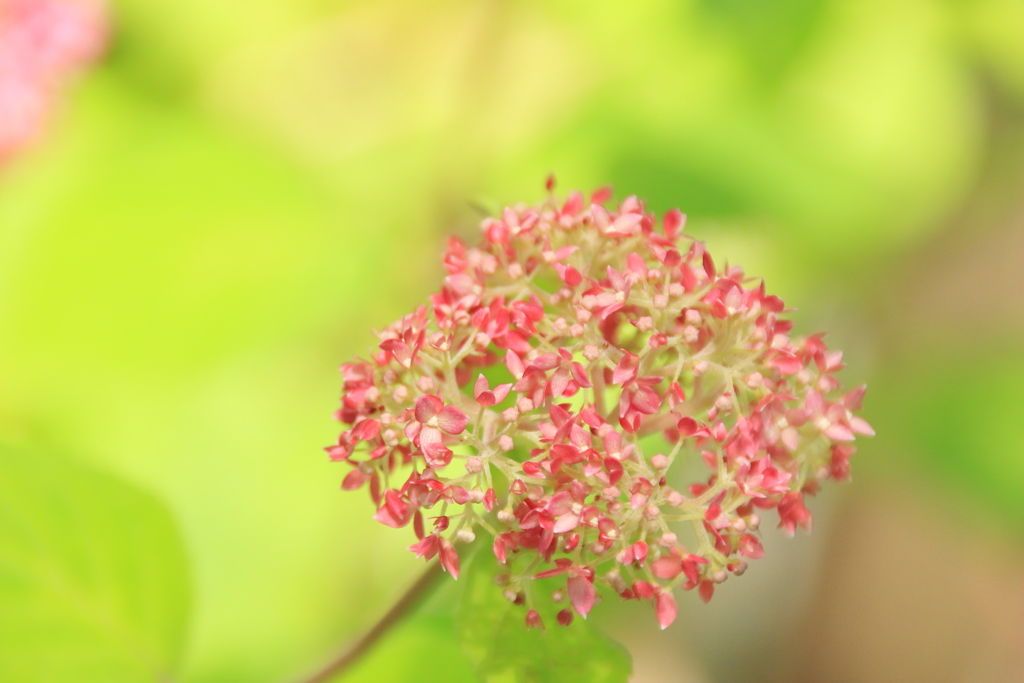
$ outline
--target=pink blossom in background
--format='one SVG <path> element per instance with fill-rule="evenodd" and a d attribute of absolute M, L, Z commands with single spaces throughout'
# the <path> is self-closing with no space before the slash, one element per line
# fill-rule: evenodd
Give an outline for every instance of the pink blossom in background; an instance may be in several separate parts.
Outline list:
<path fill-rule="evenodd" d="M 710 601 L 717 585 L 766 554 L 759 539 L 762 512 L 775 509 L 785 533 L 812 527 L 804 496 L 814 495 L 826 479 L 847 480 L 855 436 L 874 433 L 858 416 L 864 388 L 843 392 L 835 375 L 843 366 L 841 353 L 827 349 L 821 334 L 795 338 L 782 301 L 736 265 L 719 267 L 702 243 L 682 233 L 686 216 L 673 209 L 660 222 L 635 196 L 609 208 L 610 191 L 603 188 L 587 199 L 577 191 L 560 201 L 552 194 L 538 206 L 516 205 L 481 223 L 482 243 L 472 247 L 453 237 L 443 260 L 449 275 L 429 303 L 385 329 L 371 358 L 343 364 L 343 401 L 335 416 L 347 426 L 327 454 L 351 467 L 341 487 L 349 491 L 368 485 L 379 522 L 396 529 L 411 525 L 418 541 L 409 549 L 427 559 L 439 554 L 443 568 L 458 577 L 458 544 L 472 542 L 481 530 L 502 567 L 500 590 L 523 610 L 527 627 L 543 627 L 544 602 L 534 580 L 552 578 L 565 583 L 550 597 L 585 619 L 599 600 L 598 584 L 626 599 L 647 600 L 664 629 L 678 614 L 673 589 L 693 590 Z M 573 612 L 551 605 L 548 622 L 569 625 Z M 684 461 L 705 469 L 697 482 L 681 480 Z"/>
<path fill-rule="evenodd" d="M 65 77 L 98 58 L 106 42 L 107 28 L 104 8 L 92 0 L 0 0 L 0 164 L 38 137 Z"/>

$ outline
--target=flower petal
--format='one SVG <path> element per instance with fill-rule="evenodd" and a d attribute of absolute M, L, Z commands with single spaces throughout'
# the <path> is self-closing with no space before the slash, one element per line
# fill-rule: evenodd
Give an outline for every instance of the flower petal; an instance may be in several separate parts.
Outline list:
<path fill-rule="evenodd" d="M 673 623 L 677 615 L 677 605 L 674 596 L 670 590 L 663 590 L 657 595 L 656 608 L 657 617 L 661 628 L 663 630 Z"/>
<path fill-rule="evenodd" d="M 592 608 L 595 600 L 595 590 L 593 584 L 586 578 L 582 576 L 570 576 L 567 582 L 567 591 L 570 602 L 578 614 L 585 619 Z"/>
<path fill-rule="evenodd" d="M 512 383 L 498 385 L 493 389 L 493 394 L 496 404 L 502 402 L 508 395 L 511 389 Z"/>
<path fill-rule="evenodd" d="M 442 538 L 440 542 L 439 561 L 443 569 L 449 573 L 454 579 L 458 579 L 460 568 L 460 562 L 458 554 L 450 542 Z"/>
<path fill-rule="evenodd" d="M 454 406 L 449 405 L 444 407 L 437 415 L 437 425 L 444 431 L 449 434 L 456 435 L 462 433 L 465 429 L 468 423 L 468 417 L 460 410 Z"/>
<path fill-rule="evenodd" d="M 667 580 L 672 580 L 681 573 L 683 569 L 682 562 L 679 558 L 671 556 L 663 556 L 652 563 L 650 568 L 655 577 Z"/>
<path fill-rule="evenodd" d="M 639 361 L 639 357 L 626 351 L 612 374 L 612 384 L 623 384 L 636 378 Z"/>
<path fill-rule="evenodd" d="M 417 421 L 424 423 L 428 421 L 441 410 L 443 403 L 437 396 L 427 394 L 419 397 L 416 401 L 415 408 L 415 414 Z"/>
<path fill-rule="evenodd" d="M 481 373 L 478 377 L 474 387 L 474 392 L 473 394 L 475 399 L 479 399 L 481 394 L 489 390 L 489 384 L 487 378 Z"/>
<path fill-rule="evenodd" d="M 563 533 L 571 530 L 578 526 L 580 515 L 569 513 L 569 514 L 565 514 L 558 518 L 552 530 L 555 533 Z"/>
<path fill-rule="evenodd" d="M 856 433 L 868 436 L 874 436 L 875 432 L 868 422 L 859 417 L 854 416 L 849 421 L 852 431 Z"/>

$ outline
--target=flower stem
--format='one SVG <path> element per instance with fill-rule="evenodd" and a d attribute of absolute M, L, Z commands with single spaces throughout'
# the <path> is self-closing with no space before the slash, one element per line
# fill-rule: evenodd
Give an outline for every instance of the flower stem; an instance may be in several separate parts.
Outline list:
<path fill-rule="evenodd" d="M 305 678 L 301 679 L 300 683 L 327 683 L 349 669 L 371 650 L 377 642 L 419 606 L 443 574 L 440 564 L 434 561 L 424 573 L 374 625 L 357 640 L 345 649 L 335 658 L 318 671 Z"/>

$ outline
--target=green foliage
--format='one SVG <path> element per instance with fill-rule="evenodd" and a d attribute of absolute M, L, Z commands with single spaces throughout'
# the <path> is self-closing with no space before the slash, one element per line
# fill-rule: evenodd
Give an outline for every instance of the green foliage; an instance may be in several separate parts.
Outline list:
<path fill-rule="evenodd" d="M 985 347 L 935 349 L 921 355 L 892 375 L 878 380 L 878 405 L 870 405 L 878 432 L 902 441 L 901 448 L 917 459 L 922 469 L 941 475 L 958 493 L 971 497 L 998 516 L 1000 523 L 1024 526 L 1024 434 L 1020 427 L 1020 416 L 1024 414 L 1024 396 L 1019 389 L 1024 379 L 1024 361 L 1017 346 L 1008 348 L 992 343 Z M 977 356 L 965 362 L 967 352 Z"/>
<path fill-rule="evenodd" d="M 501 571 L 492 553 L 485 547 L 468 562 L 460 579 L 466 582 L 458 614 L 457 631 L 465 654 L 473 664 L 480 678 L 491 683 L 623 683 L 628 680 L 632 669 L 630 656 L 624 647 L 607 637 L 592 624 L 577 617 L 569 627 L 561 627 L 554 622 L 553 615 L 547 615 L 547 631 L 527 629 L 524 622 L 527 607 L 515 605 L 504 598 L 502 591 L 494 584 L 494 576 Z"/>
<path fill-rule="evenodd" d="M 168 680 L 179 661 L 190 601 L 185 552 L 172 518 L 160 502 L 129 484 L 42 453 L 0 449 L 0 680 L 12 683 L 113 683 Z"/>
<path fill-rule="evenodd" d="M 447 600 L 446 606 L 440 600 L 435 608 L 426 607 L 410 618 L 405 620 L 379 644 L 350 672 L 337 678 L 337 683 L 379 683 L 383 681 L 415 681 L 419 683 L 460 683 L 476 680 L 472 668 L 460 650 L 455 634 L 455 622 L 451 606 L 455 601 L 457 591 L 440 590 L 438 597 Z M 446 576 L 441 579 L 449 584 L 454 583 Z"/>

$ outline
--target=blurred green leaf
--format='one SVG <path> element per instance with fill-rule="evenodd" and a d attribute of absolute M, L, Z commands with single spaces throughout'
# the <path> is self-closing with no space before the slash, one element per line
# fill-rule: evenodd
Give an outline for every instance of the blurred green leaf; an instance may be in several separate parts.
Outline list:
<path fill-rule="evenodd" d="M 548 631 L 527 630 L 524 620 L 527 608 L 508 602 L 493 581 L 500 570 L 493 554 L 486 548 L 478 552 L 467 564 L 460 579 L 466 582 L 463 598 L 459 608 L 457 626 L 463 649 L 483 680 L 507 683 L 612 683 L 627 681 L 632 670 L 631 657 L 623 646 L 606 636 L 590 623 L 578 618 L 568 627 L 558 626 L 552 618 L 547 623 Z"/>
<path fill-rule="evenodd" d="M 475 680 L 472 668 L 460 650 L 455 634 L 455 624 L 451 609 L 443 610 L 440 605 L 438 609 L 425 609 L 405 621 L 349 673 L 336 679 L 338 683 L 379 683 L 383 681 L 415 681 L 419 683 L 458 683 Z M 448 599 L 453 599 L 449 591 L 441 591 Z M 446 575 L 442 580 L 452 583 Z"/>
<path fill-rule="evenodd" d="M 189 587 L 185 554 L 172 517 L 160 502 L 132 486 L 105 475 L 42 453 L 27 453 L 0 447 L 0 679 L 11 683 L 169 681 L 180 656 L 189 607 Z"/>
<path fill-rule="evenodd" d="M 941 477 L 959 493 L 970 497 L 992 512 L 1001 523 L 1018 526 L 1024 523 L 1024 434 L 1020 427 L 1020 416 L 1024 414 L 1024 395 L 1020 390 L 1024 377 L 1024 361 L 1017 347 L 1005 348 L 990 342 L 987 346 L 973 345 L 969 348 L 954 346 L 922 353 L 872 384 L 872 390 L 877 390 L 877 405 L 871 404 L 873 426 L 889 440 L 905 439 L 901 447 L 918 458 L 923 470 Z"/>
<path fill-rule="evenodd" d="M 721 26 L 736 52 L 744 56 L 753 70 L 761 77 L 755 84 L 775 85 L 784 70 L 799 62 L 807 45 L 814 37 L 822 16 L 828 4 L 827 0 L 783 0 L 767 3 L 756 0 L 700 0 L 696 3 L 697 15 L 703 14 L 710 18 L 712 26 Z"/>

